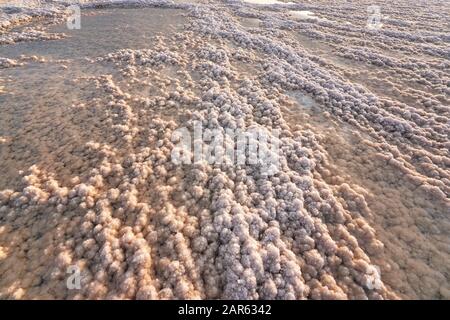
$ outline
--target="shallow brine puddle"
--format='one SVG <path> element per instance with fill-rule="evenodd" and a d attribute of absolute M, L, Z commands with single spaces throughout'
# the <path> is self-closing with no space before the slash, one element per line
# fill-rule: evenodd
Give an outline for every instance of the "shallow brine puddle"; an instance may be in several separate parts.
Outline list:
<path fill-rule="evenodd" d="M 186 21 L 182 10 L 170 9 L 142 8 L 138 9 L 123 9 L 89 10 L 81 19 L 81 30 L 69 30 L 65 24 L 50 27 L 48 32 L 63 33 L 68 36 L 60 40 L 20 42 L 15 44 L 0 46 L 0 56 L 20 60 L 24 65 L 2 70 L 4 79 L 14 79 L 14 81 L 7 81 L 2 90 L 4 94 L 12 95 L 16 92 L 26 92 L 28 98 L 41 95 L 42 90 L 49 91 L 62 85 L 67 81 L 72 81 L 78 77 L 113 73 L 114 71 L 111 67 L 99 64 L 92 64 L 86 59 L 93 59 L 123 49 L 153 49 L 155 42 L 153 37 L 162 34 L 168 34 L 181 30 Z M 0 95 L 0 101 L 6 103 L 5 96 Z M 58 98 L 65 99 L 64 95 Z"/>
<path fill-rule="evenodd" d="M 86 14 L 81 16 L 81 28 L 71 30 L 64 24 L 50 27 L 48 31 L 56 33 L 64 33 L 67 37 L 63 39 L 51 41 L 36 41 L 19 43 L 11 45 L 0 46 L 0 56 L 14 58 L 20 55 L 35 55 L 60 59 L 88 57 L 94 57 L 125 48 L 135 49 L 150 48 L 154 45 L 152 37 L 180 30 L 186 21 L 182 10 L 174 9 L 144 8 L 134 9 L 120 9 L 92 10 L 86 10 Z"/>

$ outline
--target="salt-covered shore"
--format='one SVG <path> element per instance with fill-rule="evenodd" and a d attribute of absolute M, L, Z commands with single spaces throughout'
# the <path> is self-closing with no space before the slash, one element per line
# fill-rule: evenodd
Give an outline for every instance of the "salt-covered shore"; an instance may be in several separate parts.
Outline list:
<path fill-rule="evenodd" d="M 0 298 L 101 299 L 394 299 L 417 298 L 450 299 L 450 80 L 448 6 L 445 1 L 378 1 L 383 14 L 381 30 L 369 30 L 366 26 L 368 1 L 353 1 L 338 5 L 323 1 L 282 4 L 256 4 L 233 1 L 178 1 L 28 1 L 0 7 L 0 159 L 4 172 L 0 178 Z M 76 31 L 52 32 L 52 25 L 65 23 L 68 4 L 80 3 L 82 11 L 107 15 L 111 8 L 142 8 L 169 17 L 145 48 L 124 48 L 92 56 L 37 55 L 26 45 L 77 40 Z M 214 164 L 203 163 L 176 165 L 170 154 L 176 144 L 173 133 L 181 126 L 192 130 L 196 121 L 219 131 L 254 128 L 280 132 L 280 171 L 267 177 L 258 165 Z M 69 267 L 76 266 L 82 275 L 80 290 L 67 288 Z M 55 82 L 62 82 L 58 88 L 45 90 Z"/>

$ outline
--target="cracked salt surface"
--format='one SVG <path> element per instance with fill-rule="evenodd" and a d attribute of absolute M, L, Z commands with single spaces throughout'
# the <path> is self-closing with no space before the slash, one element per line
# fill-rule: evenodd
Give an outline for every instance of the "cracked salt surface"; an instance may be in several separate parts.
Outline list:
<path fill-rule="evenodd" d="M 250 5 L 220 2 L 202 3 L 147 1 L 138 9 L 134 0 L 113 5 L 104 0 L 102 9 L 83 8 L 82 30 L 64 29 L 64 2 L 31 2 L 9 14 L 0 35 L 0 161 L 4 166 L 0 181 L 0 298 L 101 299 L 200 299 L 345 299 L 450 298 L 450 182 L 448 72 L 446 31 L 435 23 L 446 19 L 439 2 L 406 4 L 401 10 L 387 1 L 382 6 L 389 18 L 380 32 L 366 31 L 366 2 L 342 6 L 326 1 L 302 5 L 301 17 L 321 16 L 317 19 L 291 19 L 292 6 Z M 216 130 L 259 128 L 269 132 L 280 131 L 280 172 L 268 177 L 256 165 L 207 164 L 175 165 L 170 157 L 176 143 L 172 134 L 180 127 L 192 129 L 197 121 Z M 67 289 L 67 269 L 74 266 L 82 272 L 81 290 Z M 40 19 L 30 17 L 34 9 Z M 422 17 L 425 9 L 432 19 Z"/>

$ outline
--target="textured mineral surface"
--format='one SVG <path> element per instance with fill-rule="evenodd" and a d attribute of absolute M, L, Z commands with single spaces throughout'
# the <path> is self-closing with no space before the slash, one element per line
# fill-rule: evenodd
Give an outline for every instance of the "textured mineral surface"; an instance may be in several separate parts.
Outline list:
<path fill-rule="evenodd" d="M 301 1 L 239 0 L 113 1 L 28 1 L 0 1 L 0 299 L 450 299 L 450 6 L 448 1 Z M 268 175 L 259 163 L 209 162 L 176 163 L 172 158 L 180 127 L 190 132 L 198 124 L 216 131 L 260 129 L 280 145 L 278 171 Z M 67 27 L 73 4 L 80 7 L 80 29 Z"/>

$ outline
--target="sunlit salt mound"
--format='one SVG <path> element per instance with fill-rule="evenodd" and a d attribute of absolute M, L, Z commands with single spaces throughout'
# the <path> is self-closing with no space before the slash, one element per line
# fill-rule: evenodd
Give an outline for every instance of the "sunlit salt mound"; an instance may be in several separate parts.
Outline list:
<path fill-rule="evenodd" d="M 317 19 L 319 19 L 313 12 L 305 10 L 295 11 L 296 10 L 292 10 L 288 12 L 291 17 L 296 20 Z"/>
<path fill-rule="evenodd" d="M 275 0 L 241 0 L 244 2 L 254 4 L 270 5 L 273 4 L 294 4 L 296 3 L 290 2 L 283 2 Z"/>

